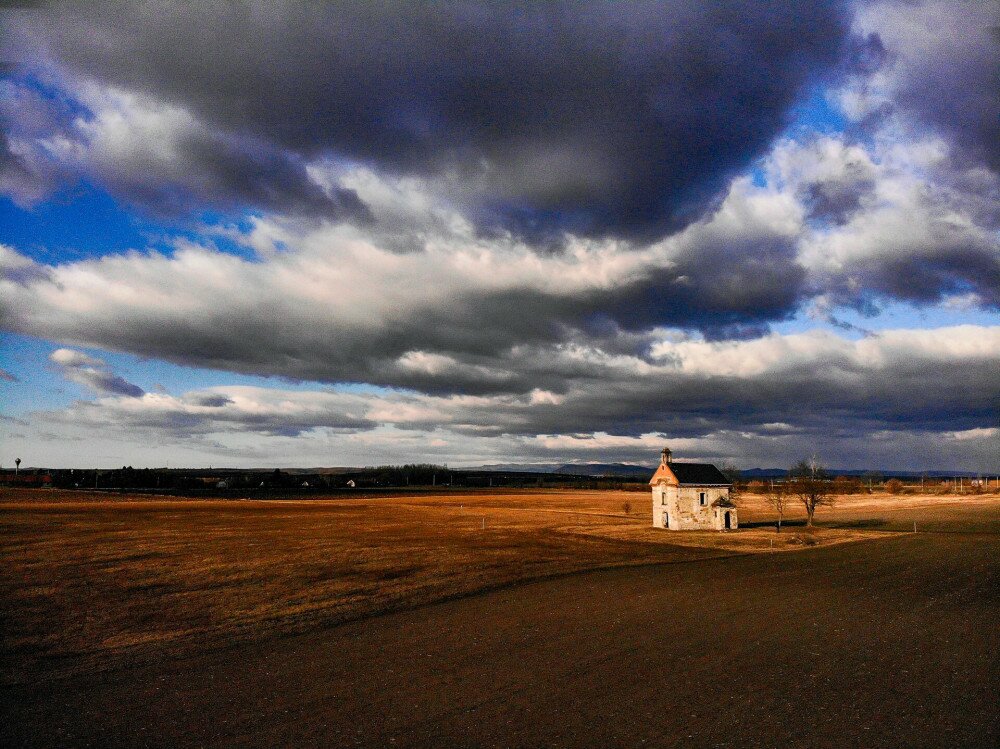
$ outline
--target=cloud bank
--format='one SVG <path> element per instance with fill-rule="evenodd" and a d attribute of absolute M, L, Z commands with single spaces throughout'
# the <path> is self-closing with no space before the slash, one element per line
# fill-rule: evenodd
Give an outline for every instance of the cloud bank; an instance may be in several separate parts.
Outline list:
<path fill-rule="evenodd" d="M 659 439 L 684 440 L 703 455 L 790 456 L 804 441 L 825 446 L 842 463 L 879 444 L 897 464 L 919 466 L 918 454 L 947 443 L 987 456 L 998 426 L 997 314 L 1000 310 L 1000 195 L 996 13 L 983 3 L 877 2 L 755 3 L 734 0 L 705 6 L 688 3 L 553 3 L 520 7 L 457 1 L 411 10 L 380 4 L 243 3 L 196 7 L 174 3 L 52 4 L 6 12 L 2 49 L 9 66 L 0 86 L 0 191 L 27 210 L 69 199 L 76 185 L 95 185 L 136 215 L 196 227 L 162 245 L 84 259 L 40 258 L 22 247 L 0 244 L 0 328 L 59 344 L 49 365 L 98 396 L 43 416 L 66 434 L 83 424 L 246 456 L 322 439 L 350 453 L 352 439 L 405 460 L 407 448 L 487 458 L 601 454 L 637 459 Z M 275 387 L 147 392 L 76 349 L 82 346 L 219 372 L 315 383 L 307 392 Z M 867 332 L 864 321 L 900 305 L 919 315 L 971 309 L 987 323 Z M 824 330 L 776 334 L 810 319 Z"/>
<path fill-rule="evenodd" d="M 698 218 L 731 178 L 764 149 L 785 124 L 798 95 L 835 65 L 848 32 L 848 16 L 841 2 L 823 1 L 801 6 L 729 0 L 704 7 L 683 2 L 640 2 L 627 9 L 603 2 L 511 6 L 466 2 L 413 6 L 375 3 L 328 5 L 293 2 L 236 4 L 128 3 L 124 7 L 64 4 L 9 15 L 8 55 L 26 66 L 42 67 L 97 91 L 83 101 L 89 112 L 64 137 L 84 153 L 82 169 L 97 173 L 120 194 L 160 209 L 171 202 L 151 182 L 202 197 L 214 192 L 222 202 L 246 200 L 275 209 L 294 207 L 328 216 L 334 204 L 351 202 L 343 193 L 325 202 L 306 178 L 301 164 L 321 159 L 370 165 L 387 174 L 432 179 L 453 199 L 463 202 L 480 227 L 543 237 L 561 234 L 655 236 Z"/>

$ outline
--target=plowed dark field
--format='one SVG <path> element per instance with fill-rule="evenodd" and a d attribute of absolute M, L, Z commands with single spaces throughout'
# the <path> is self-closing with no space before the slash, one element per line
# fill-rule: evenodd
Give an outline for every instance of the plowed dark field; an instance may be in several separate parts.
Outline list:
<path fill-rule="evenodd" d="M 408 746 L 997 747 L 1000 664 L 998 537 L 993 533 L 936 532 L 782 554 L 743 556 L 582 573 L 369 619 L 303 635 L 277 637 L 192 657 L 17 687 L 6 694 L 4 746 Z"/>

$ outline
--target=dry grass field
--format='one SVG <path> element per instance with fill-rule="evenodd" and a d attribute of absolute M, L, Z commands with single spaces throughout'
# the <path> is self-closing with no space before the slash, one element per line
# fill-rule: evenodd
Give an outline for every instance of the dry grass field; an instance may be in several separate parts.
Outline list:
<path fill-rule="evenodd" d="M 850 496 L 817 515 L 824 525 L 807 534 L 796 507 L 786 519 L 793 524 L 776 535 L 768 507 L 752 495 L 741 500 L 741 530 L 733 533 L 669 533 L 649 528 L 649 494 L 588 491 L 448 493 L 344 500 L 232 501 L 185 500 L 36 490 L 5 490 L 0 496 L 0 600 L 2 604 L 2 681 L 7 683 L 103 668 L 283 633 L 298 632 L 387 611 L 429 603 L 528 580 L 596 568 L 679 562 L 745 553 L 783 551 L 877 537 L 908 530 L 962 524 L 962 512 L 973 512 L 982 524 L 981 506 L 996 506 L 997 498 Z"/>
<path fill-rule="evenodd" d="M 26 747 L 109 746 L 692 746 L 720 747 L 989 746 L 1000 740 L 997 712 L 1000 496 L 849 496 L 817 513 L 818 529 L 806 530 L 798 507 L 786 515 L 787 528 L 776 535 L 770 509 L 754 496 L 741 498 L 739 532 L 670 533 L 649 528 L 648 493 L 562 491 L 416 494 L 351 500 L 210 501 L 31 491 L 0 494 L 1 745 Z"/>

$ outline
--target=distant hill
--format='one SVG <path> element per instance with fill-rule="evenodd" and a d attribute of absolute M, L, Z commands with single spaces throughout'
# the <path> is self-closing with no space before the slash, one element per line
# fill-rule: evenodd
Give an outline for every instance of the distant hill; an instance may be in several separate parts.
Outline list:
<path fill-rule="evenodd" d="M 590 476 L 608 476 L 641 477 L 648 479 L 656 469 L 641 465 L 618 463 L 588 463 L 586 464 L 565 464 L 558 467 L 553 472 L 559 474 Z"/>
<path fill-rule="evenodd" d="M 649 478 L 655 470 L 655 467 L 625 463 L 575 463 L 553 464 L 525 464 L 511 463 L 486 465 L 473 470 L 503 472 L 545 473 L 594 477 L 606 477 Z M 918 479 L 922 476 L 929 478 L 955 478 L 959 477 L 974 478 L 985 474 L 969 471 L 948 471 L 944 470 L 920 471 L 901 471 L 885 469 L 826 469 L 827 474 L 831 476 L 866 477 L 870 475 L 880 476 L 884 478 Z M 741 471 L 742 477 L 747 480 L 781 478 L 786 477 L 788 468 L 753 468 Z"/>
<path fill-rule="evenodd" d="M 985 474 L 969 471 L 948 471 L 942 470 L 920 471 L 904 471 L 884 469 L 824 469 L 829 476 L 866 477 L 870 475 L 880 476 L 884 478 L 918 479 L 922 476 L 928 478 L 955 478 L 960 477 L 973 478 L 982 476 Z M 778 468 L 754 468 L 741 471 L 742 477 L 748 479 L 780 478 L 786 476 L 788 469 Z"/>
<path fill-rule="evenodd" d="M 647 466 L 621 463 L 575 463 L 553 464 L 511 464 L 493 464 L 481 466 L 477 469 L 464 469 L 497 472 L 521 472 L 596 477 L 623 477 L 630 478 L 651 476 L 655 469 Z"/>
<path fill-rule="evenodd" d="M 483 471 L 490 472 L 514 472 L 537 473 L 554 473 L 559 468 L 561 464 L 550 463 L 546 464 L 510 463 L 503 463 L 501 464 L 488 464 L 477 467 L 458 469 L 457 470 Z"/>

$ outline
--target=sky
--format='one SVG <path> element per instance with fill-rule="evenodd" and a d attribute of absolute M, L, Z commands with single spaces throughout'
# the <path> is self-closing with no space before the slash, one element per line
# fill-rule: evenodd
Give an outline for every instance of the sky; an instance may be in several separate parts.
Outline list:
<path fill-rule="evenodd" d="M 438 3 L 32 3 L 0 13 L 0 464 L 32 466 L 326 466 L 426 462 L 465 466 L 495 463 L 654 462 L 665 444 L 682 460 L 784 468 L 810 456 L 829 467 L 1000 472 L 1000 16 L 990 0 L 755 2 Z"/>

